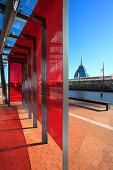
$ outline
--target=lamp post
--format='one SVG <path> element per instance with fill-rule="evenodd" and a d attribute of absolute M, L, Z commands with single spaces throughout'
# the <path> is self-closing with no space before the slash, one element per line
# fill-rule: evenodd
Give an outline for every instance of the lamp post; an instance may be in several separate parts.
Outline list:
<path fill-rule="evenodd" d="M 103 85 L 104 83 L 104 61 L 103 63 Z"/>

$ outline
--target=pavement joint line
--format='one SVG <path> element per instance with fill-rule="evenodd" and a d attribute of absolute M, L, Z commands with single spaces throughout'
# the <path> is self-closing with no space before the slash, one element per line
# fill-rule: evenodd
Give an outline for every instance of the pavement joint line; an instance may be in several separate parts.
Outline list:
<path fill-rule="evenodd" d="M 94 124 L 105 128 L 113 131 L 113 127 L 99 122 L 86 118 L 72 113 L 69 113 L 69 115 L 74 117 L 88 122 Z"/>

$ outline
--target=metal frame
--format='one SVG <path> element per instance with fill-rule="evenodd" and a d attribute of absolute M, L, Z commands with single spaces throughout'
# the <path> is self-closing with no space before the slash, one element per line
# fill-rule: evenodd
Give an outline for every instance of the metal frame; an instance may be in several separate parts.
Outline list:
<path fill-rule="evenodd" d="M 26 58 L 25 67 L 25 112 L 27 113 L 28 112 L 27 103 L 27 60 Z"/>
<path fill-rule="evenodd" d="M 15 48 L 27 50 L 28 52 L 28 118 L 31 119 L 32 118 L 31 107 L 31 47 L 28 47 L 19 45 L 15 45 Z"/>
<path fill-rule="evenodd" d="M 68 170 L 68 0 L 63 0 L 63 15 L 62 13 L 63 17 L 63 170 Z"/>
<path fill-rule="evenodd" d="M 25 58 L 27 54 L 26 53 L 16 52 L 11 52 L 11 56 L 13 57 L 14 56 L 15 58 L 15 55 L 19 56 L 20 59 L 20 55 L 22 58 L 22 55 L 24 59 Z M 9 56 L 10 56 L 10 55 L 9 54 Z M 17 57 L 16 56 L 16 58 L 17 58 Z"/>
<path fill-rule="evenodd" d="M 2 57 L 2 53 L 0 53 L 0 69 L 1 77 L 2 91 L 3 100 L 3 104 L 8 104 L 7 95 L 6 81 L 5 78 L 4 70 Z"/>
<path fill-rule="evenodd" d="M 27 58 L 27 54 L 23 53 L 20 53 L 12 52 L 12 54 L 23 56 L 26 58 L 21 59 L 23 58 L 16 58 L 18 57 L 14 58 L 16 57 L 10 57 L 13 55 L 8 56 L 8 60 L 11 62 L 16 63 L 21 63 L 21 64 L 25 63 L 26 66 L 27 64 L 27 60 L 26 62 Z M 25 88 L 25 95 L 24 102 L 25 110 L 27 113 L 27 95 L 26 90 L 27 88 Z M 10 85 L 9 86 L 9 90 L 8 88 L 9 92 L 8 90 L 9 96 L 9 100 L 8 104 L 10 107 Z M 9 79 L 8 77 L 9 81 L 8 79 L 9 83 L 10 84 L 10 70 L 8 71 L 9 73 L 9 77 L 8 75 Z M 27 77 L 26 74 L 27 76 L 26 72 L 25 70 L 25 78 L 26 81 L 24 81 L 27 82 Z M 26 87 L 26 83 L 25 83 L 25 87 Z M 12 60 L 14 61 L 11 61 Z"/>
<path fill-rule="evenodd" d="M 12 48 L 12 46 L 6 45 L 4 46 L 4 50 L 11 50 Z"/>
<path fill-rule="evenodd" d="M 42 23 L 42 67 L 41 65 L 42 69 L 42 143 L 46 143 L 44 144 L 48 143 L 48 139 L 47 128 L 47 72 L 46 68 L 47 70 L 46 66 L 47 68 L 46 64 L 47 66 L 46 57 L 46 20 L 43 20 Z"/>
<path fill-rule="evenodd" d="M 8 57 L 8 61 L 14 62 L 17 63 L 25 63 L 26 60 L 24 59 L 11 57 Z"/>
<path fill-rule="evenodd" d="M 24 58 L 17 58 L 17 56 L 15 60 L 17 60 L 17 63 L 21 63 L 19 62 L 23 60 L 22 65 L 24 62 L 24 83 L 23 81 L 24 87 L 24 92 L 23 103 L 24 105 L 23 106 L 25 109 L 26 114 L 28 112 L 27 101 L 27 72 L 26 74 L 27 70 L 27 54 L 19 52 L 11 52 L 11 54 L 15 56 L 16 55 L 20 56 L 24 56 Z M 12 57 L 12 59 L 14 58 L 16 57 Z"/>
<path fill-rule="evenodd" d="M 28 13 L 26 16 L 25 13 L 20 13 L 22 12 L 17 11 L 17 15 L 16 15 L 15 19 L 22 22 L 27 22 L 28 18 L 29 18 Z M 6 5 L 4 3 L 0 2 L 0 14 L 1 12 L 4 16 L 5 13 L 5 11 Z"/>
<path fill-rule="evenodd" d="M 36 94 L 37 88 L 36 73 L 36 50 L 37 52 L 36 43 L 36 37 L 35 36 L 31 36 L 26 34 L 21 34 L 21 38 L 26 39 L 32 40 L 33 42 L 33 127 L 37 127 L 37 95 Z"/>
<path fill-rule="evenodd" d="M 40 16 L 38 16 L 34 14 L 32 14 L 32 20 L 34 20 L 34 21 L 39 23 L 40 25 L 41 23 L 42 29 L 42 55 L 41 64 L 42 84 L 42 142 L 43 144 L 47 144 L 48 142 L 47 126 L 47 77 L 46 64 L 47 66 L 46 57 L 46 40 L 47 42 L 46 37 L 46 19 Z"/>
<path fill-rule="evenodd" d="M 9 33 L 9 37 L 8 35 L 7 39 L 12 40 L 17 40 L 18 36 L 19 35 Z M 1 35 L 1 31 L 0 29 L 0 33 Z"/>
<path fill-rule="evenodd" d="M 28 51 L 28 118 L 32 119 L 30 118 L 32 118 L 31 107 L 31 48 L 29 48 Z"/>
<path fill-rule="evenodd" d="M 10 61 L 8 61 L 8 105 L 10 108 Z"/>
<path fill-rule="evenodd" d="M 24 100 L 23 103 L 25 104 L 23 106 L 25 108 L 25 111 L 27 113 L 28 112 L 28 107 L 27 107 L 27 83 L 29 83 L 27 82 L 27 54 L 24 53 L 20 53 L 20 52 L 19 53 L 18 52 L 12 52 L 11 54 L 14 55 L 24 56 L 25 58 L 23 59 L 22 58 L 18 58 L 18 60 L 22 61 L 21 60 L 24 60 L 23 64 L 24 63 L 24 66 L 26 66 L 24 67 L 24 98 L 23 99 Z M 17 57 L 16 57 L 16 60 L 17 60 Z M 13 59 L 14 57 L 12 57 Z M 25 60 L 24 59 L 25 59 Z M 19 62 L 18 62 L 19 63 Z"/>
<path fill-rule="evenodd" d="M 8 61 L 8 107 L 10 107 L 10 63 L 19 63 L 23 65 L 23 63 L 21 62 L 12 61 Z"/>
<path fill-rule="evenodd" d="M 63 25 L 63 170 L 68 170 L 68 0 L 63 0 L 63 9 L 62 13 Z M 43 140 L 46 140 L 47 143 L 47 138 L 45 138 L 47 130 L 47 115 L 46 95 L 45 91 L 46 93 L 46 20 L 43 18 L 39 16 L 32 14 L 32 19 L 39 20 L 43 21 L 42 22 L 42 92 L 44 92 L 44 94 L 42 94 L 42 116 L 43 114 L 42 119 L 43 119 L 42 123 L 44 122 L 43 126 L 45 125 L 44 129 L 43 129 L 45 132 L 43 138 L 44 136 Z"/>
<path fill-rule="evenodd" d="M 27 90 L 26 92 L 27 86 L 26 88 L 27 84 L 25 84 L 25 81 L 27 77 L 26 78 L 25 67 L 25 63 L 27 63 L 27 54 L 23 53 L 13 52 L 10 53 L 12 54 L 8 56 L 8 59 L 11 61 L 9 62 L 20 63 L 22 64 L 22 67 L 24 63 L 24 83 L 23 81 L 22 86 L 24 86 L 24 92 L 22 94 L 24 94 L 24 98 L 23 95 L 22 96 L 23 101 L 22 99 L 22 101 L 24 109 L 25 107 L 25 112 L 27 112 Z M 22 56 L 24 56 L 24 58 L 15 57 L 17 58 L 13 57 L 9 57 L 11 56 L 15 55 L 13 56 L 17 55 Z M 22 88 L 23 90 L 23 87 Z"/>
<path fill-rule="evenodd" d="M 0 46 L 0 51 L 2 52 L 4 48 L 6 40 L 7 36 L 8 37 L 10 30 L 12 26 L 17 13 L 18 8 L 20 1 L 21 0 L 18 0 L 17 6 L 14 11 L 14 2 L 15 4 L 14 0 L 7 0 L 6 8 L 5 11 L 3 23 L 1 31 Z"/>
<path fill-rule="evenodd" d="M 22 104 L 25 109 L 25 63 L 22 63 Z"/>

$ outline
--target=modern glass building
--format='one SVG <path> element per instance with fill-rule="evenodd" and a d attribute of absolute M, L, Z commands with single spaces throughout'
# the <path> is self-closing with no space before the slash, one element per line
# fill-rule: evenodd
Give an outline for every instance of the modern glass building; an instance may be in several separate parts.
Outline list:
<path fill-rule="evenodd" d="M 74 79 L 82 77 L 89 77 L 89 76 L 85 68 L 82 64 L 82 57 L 81 59 L 81 63 L 74 75 Z"/>

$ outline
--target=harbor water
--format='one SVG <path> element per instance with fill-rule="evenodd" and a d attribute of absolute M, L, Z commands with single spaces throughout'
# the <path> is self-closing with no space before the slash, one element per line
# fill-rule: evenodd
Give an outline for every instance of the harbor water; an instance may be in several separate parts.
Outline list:
<path fill-rule="evenodd" d="M 81 98 L 91 100 L 103 101 L 110 102 L 111 105 L 113 105 L 113 92 L 103 92 L 103 94 L 102 98 L 100 92 L 90 91 L 85 91 L 73 90 L 69 90 L 69 97 Z"/>

